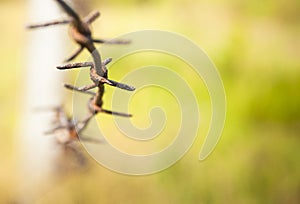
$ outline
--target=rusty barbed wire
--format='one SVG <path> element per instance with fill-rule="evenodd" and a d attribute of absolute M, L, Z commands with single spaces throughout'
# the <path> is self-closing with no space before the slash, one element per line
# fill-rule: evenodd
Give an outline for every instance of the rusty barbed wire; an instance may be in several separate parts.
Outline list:
<path fill-rule="evenodd" d="M 134 91 L 135 87 L 112 80 L 108 78 L 108 71 L 106 66 L 113 60 L 110 58 L 102 61 L 101 55 L 94 45 L 96 43 L 119 44 L 127 44 L 131 42 L 127 40 L 106 40 L 93 38 L 90 26 L 100 15 L 100 12 L 94 11 L 82 19 L 67 3 L 62 0 L 55 0 L 69 17 L 69 19 L 57 20 L 45 23 L 41 23 L 27 26 L 28 29 L 40 28 L 55 25 L 69 24 L 70 30 L 70 35 L 73 41 L 75 41 L 80 47 L 69 57 L 64 62 L 68 62 L 74 59 L 86 48 L 92 56 L 94 62 L 85 62 L 73 63 L 57 66 L 57 69 L 64 70 L 89 67 L 91 72 L 89 73 L 92 84 L 87 85 L 80 87 L 76 87 L 69 84 L 64 84 L 65 88 L 87 94 L 92 95 L 92 96 L 88 102 L 89 115 L 79 123 L 66 116 L 65 112 L 63 111 L 62 107 L 55 109 L 57 117 L 56 122 L 56 126 L 52 129 L 46 132 L 46 134 L 53 134 L 62 131 L 66 132 L 62 135 L 66 138 L 63 140 L 57 139 L 61 144 L 68 145 L 75 141 L 79 141 L 79 134 L 84 130 L 93 116 L 100 112 L 124 117 L 131 117 L 131 114 L 117 112 L 109 110 L 103 109 L 103 95 L 105 91 L 104 83 L 105 84 L 129 91 Z M 94 141 L 87 138 L 80 138 L 81 140 Z M 95 88 L 97 88 L 96 93 L 89 90 Z"/>

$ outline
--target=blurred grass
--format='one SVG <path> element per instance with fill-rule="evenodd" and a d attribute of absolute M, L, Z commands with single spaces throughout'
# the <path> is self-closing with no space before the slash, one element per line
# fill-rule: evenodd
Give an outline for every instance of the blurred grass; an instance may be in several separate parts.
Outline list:
<path fill-rule="evenodd" d="M 214 61 L 220 72 L 226 89 L 228 107 L 226 124 L 222 138 L 213 154 L 204 162 L 197 162 L 199 148 L 203 142 L 206 125 L 201 131 L 191 150 L 177 163 L 167 170 L 154 175 L 139 177 L 119 175 L 99 166 L 91 159 L 92 167 L 86 174 L 73 173 L 69 176 L 52 181 L 56 187 L 44 194 L 37 203 L 60 203 L 146 203 L 290 203 L 300 203 L 300 162 L 299 158 L 300 126 L 300 96 L 299 92 L 300 82 L 300 6 L 298 1 L 238 1 L 234 0 L 228 1 L 217 0 L 211 1 L 185 1 L 181 0 L 151 1 L 132 0 L 112 1 L 94 1 L 94 7 L 100 9 L 102 16 L 94 25 L 95 36 L 108 37 L 115 37 L 123 33 L 144 29 L 161 29 L 177 32 L 188 37 L 202 47 Z M 7 203 L 14 199 L 15 189 L 19 184 L 15 177 L 16 170 L 14 156 L 14 135 L 18 113 L 17 88 L 22 88 L 22 54 L 24 38 L 23 25 L 26 6 L 25 2 L 11 1 L 0 1 L 1 21 L 0 55 L 3 63 L 0 91 L 1 97 L 1 130 L 0 156 L 1 160 L 0 177 L 0 203 Z M 202 110 L 209 107 L 208 94 L 203 91 L 197 96 Z M 135 62 L 124 62 L 124 67 L 136 66 L 140 64 Z M 110 76 L 118 77 L 118 71 L 111 70 Z M 205 110 L 203 118 L 209 118 L 210 112 Z M 168 60 L 168 66 L 175 66 L 175 62 Z M 81 58 L 87 56 L 87 52 Z M 106 98 L 110 97 L 108 92 Z"/>

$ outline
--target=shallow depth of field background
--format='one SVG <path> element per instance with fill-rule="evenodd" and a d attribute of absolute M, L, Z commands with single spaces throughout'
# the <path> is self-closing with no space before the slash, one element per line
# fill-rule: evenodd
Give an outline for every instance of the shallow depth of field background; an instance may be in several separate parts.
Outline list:
<path fill-rule="evenodd" d="M 300 5 L 299 1 L 256 1 L 216 0 L 212 1 L 178 0 L 127 0 L 101 1 L 93 0 L 83 13 L 91 9 L 100 11 L 102 15 L 93 25 L 94 35 L 105 38 L 113 37 L 130 32 L 145 29 L 160 29 L 178 33 L 187 37 L 204 49 L 218 67 L 225 87 L 227 98 L 227 117 L 223 135 L 214 152 L 203 162 L 198 161 L 198 154 L 208 127 L 210 114 L 209 97 L 202 82 L 198 84 L 200 90 L 197 94 L 204 125 L 191 149 L 180 161 L 170 168 L 154 175 L 134 177 L 117 174 L 104 168 L 91 159 L 88 171 L 75 171 L 54 179 L 52 188 L 45 191 L 37 203 L 118 203 L 278 203 L 286 203 L 293 204 L 300 203 L 300 161 L 299 157 L 300 127 Z M 0 146 L 0 204 L 18 200 L 16 192 L 21 182 L 17 175 L 18 169 L 18 162 L 16 144 L 19 120 L 18 105 L 23 102 L 18 96 L 22 91 L 22 73 L 27 72 L 23 66 L 24 56 L 24 44 L 29 34 L 24 29 L 27 12 L 27 1 L 5 1 L 1 0 L 0 5 L 0 19 L 1 31 L 0 46 L 1 68 L 2 72 L 0 86 L 1 101 Z M 151 59 L 161 60 L 150 55 L 146 58 L 130 56 L 120 67 L 126 67 L 143 65 L 143 59 L 147 65 Z M 142 127 L 148 124 L 148 111 L 143 118 L 133 119 L 134 123 Z M 183 72 L 175 61 L 167 59 L 170 67 Z M 114 69 L 109 73 L 112 78 L 119 79 L 118 70 Z M 145 107 L 135 104 L 136 109 L 131 109 L 137 113 L 143 112 Z M 74 48 L 72 41 L 66 41 L 67 48 L 70 53 Z M 88 55 L 86 51 L 76 61 L 88 59 Z M 70 72 L 66 81 L 71 81 L 75 75 Z M 168 117 L 172 118 L 177 113 L 170 111 Z M 99 116 L 98 120 L 109 118 L 109 116 Z M 41 67 L 41 69 L 51 69 L 51 67 Z M 192 86 L 198 90 L 197 84 Z M 106 98 L 111 97 L 108 92 Z M 169 104 L 164 100 L 164 105 Z"/>

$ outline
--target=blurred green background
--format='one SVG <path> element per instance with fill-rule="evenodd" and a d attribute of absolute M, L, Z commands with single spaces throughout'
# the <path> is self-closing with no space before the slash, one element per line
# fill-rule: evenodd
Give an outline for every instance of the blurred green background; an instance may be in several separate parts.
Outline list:
<path fill-rule="evenodd" d="M 91 168 L 86 172 L 76 172 L 52 181 L 55 187 L 49 189 L 38 199 L 37 203 L 211 203 L 284 203 L 295 204 L 300 203 L 300 151 L 299 147 L 300 133 L 300 2 L 291 0 L 261 1 L 214 0 L 210 1 L 180 0 L 127 0 L 99 1 L 93 0 L 86 10 L 93 8 L 101 11 L 102 17 L 93 24 L 94 36 L 107 37 L 115 37 L 124 33 L 145 29 L 161 29 L 181 34 L 192 40 L 206 51 L 218 68 L 225 87 L 227 98 L 227 117 L 223 135 L 214 152 L 203 162 L 198 161 L 199 148 L 203 143 L 204 135 L 208 128 L 210 112 L 202 109 L 209 108 L 209 99 L 207 93 L 199 101 L 205 124 L 193 146 L 180 161 L 168 169 L 154 175 L 134 177 L 117 174 L 102 167 L 91 159 Z M 0 50 L 2 73 L 0 90 L 1 98 L 1 130 L 0 156 L 1 160 L 0 177 L 0 203 L 8 203 L 17 199 L 17 189 L 20 183 L 17 175 L 18 160 L 16 156 L 15 135 L 18 131 L 20 95 L 22 91 L 22 74 L 26 71 L 23 66 L 24 56 L 24 46 L 27 34 L 24 29 L 27 12 L 27 1 L 5 1 L 0 1 L 1 27 Z M 79 59 L 85 59 L 88 55 L 86 51 Z M 113 70 L 109 76 L 118 75 Z M 202 83 L 201 89 L 205 88 Z"/>

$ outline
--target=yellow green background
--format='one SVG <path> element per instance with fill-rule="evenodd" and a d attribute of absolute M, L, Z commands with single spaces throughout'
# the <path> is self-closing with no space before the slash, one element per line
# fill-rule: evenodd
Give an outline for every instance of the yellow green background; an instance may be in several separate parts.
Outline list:
<path fill-rule="evenodd" d="M 65 176 L 54 179 L 51 184 L 51 189 L 46 190 L 36 201 L 36 203 L 216 203 L 239 203 L 243 204 L 262 203 L 295 204 L 300 203 L 300 161 L 299 157 L 300 123 L 300 2 L 291 0 L 261 1 L 214 0 L 210 1 L 180 0 L 152 0 L 94 1 L 85 8 L 87 12 L 92 8 L 101 11 L 102 16 L 93 25 L 94 35 L 102 37 L 115 37 L 122 34 L 143 29 L 159 29 L 178 33 L 187 37 L 204 49 L 216 65 L 223 80 L 227 98 L 227 118 L 222 137 L 215 150 L 205 162 L 198 162 L 199 148 L 203 143 L 205 133 L 208 127 L 210 112 L 203 109 L 204 129 L 199 130 L 199 134 L 193 146 L 180 161 L 168 169 L 153 175 L 135 177 L 118 174 L 99 165 L 91 159 L 88 171 L 70 172 Z M 21 179 L 18 175 L 17 139 L 15 135 L 19 132 L 21 96 L 26 68 L 24 64 L 24 56 L 26 40 L 30 34 L 24 28 L 28 14 L 28 1 L 2 1 L 0 3 L 0 46 L 1 68 L 2 72 L 0 85 L 1 102 L 0 111 L 1 115 L 0 132 L 1 136 L 0 151 L 0 203 L 11 203 L 18 200 L 18 189 L 21 184 Z M 210 109 L 208 94 L 203 91 L 203 99 L 198 98 L 200 107 Z M 147 117 L 133 120 L 136 124 L 142 126 L 147 124 Z M 65 46 L 72 52 L 72 41 L 67 41 Z M 118 80 L 118 72 L 114 70 L 109 74 Z M 88 55 L 86 51 L 78 60 L 87 59 Z M 124 67 L 129 66 L 134 62 L 124 61 Z M 139 112 L 143 111 L 142 107 L 133 110 Z M 99 115 L 99 119 L 108 117 Z M 206 87 L 202 83 L 201 90 Z M 144 59 L 137 57 L 136 61 Z M 50 67 L 40 67 L 46 70 Z M 108 92 L 106 97 L 110 97 Z"/>

